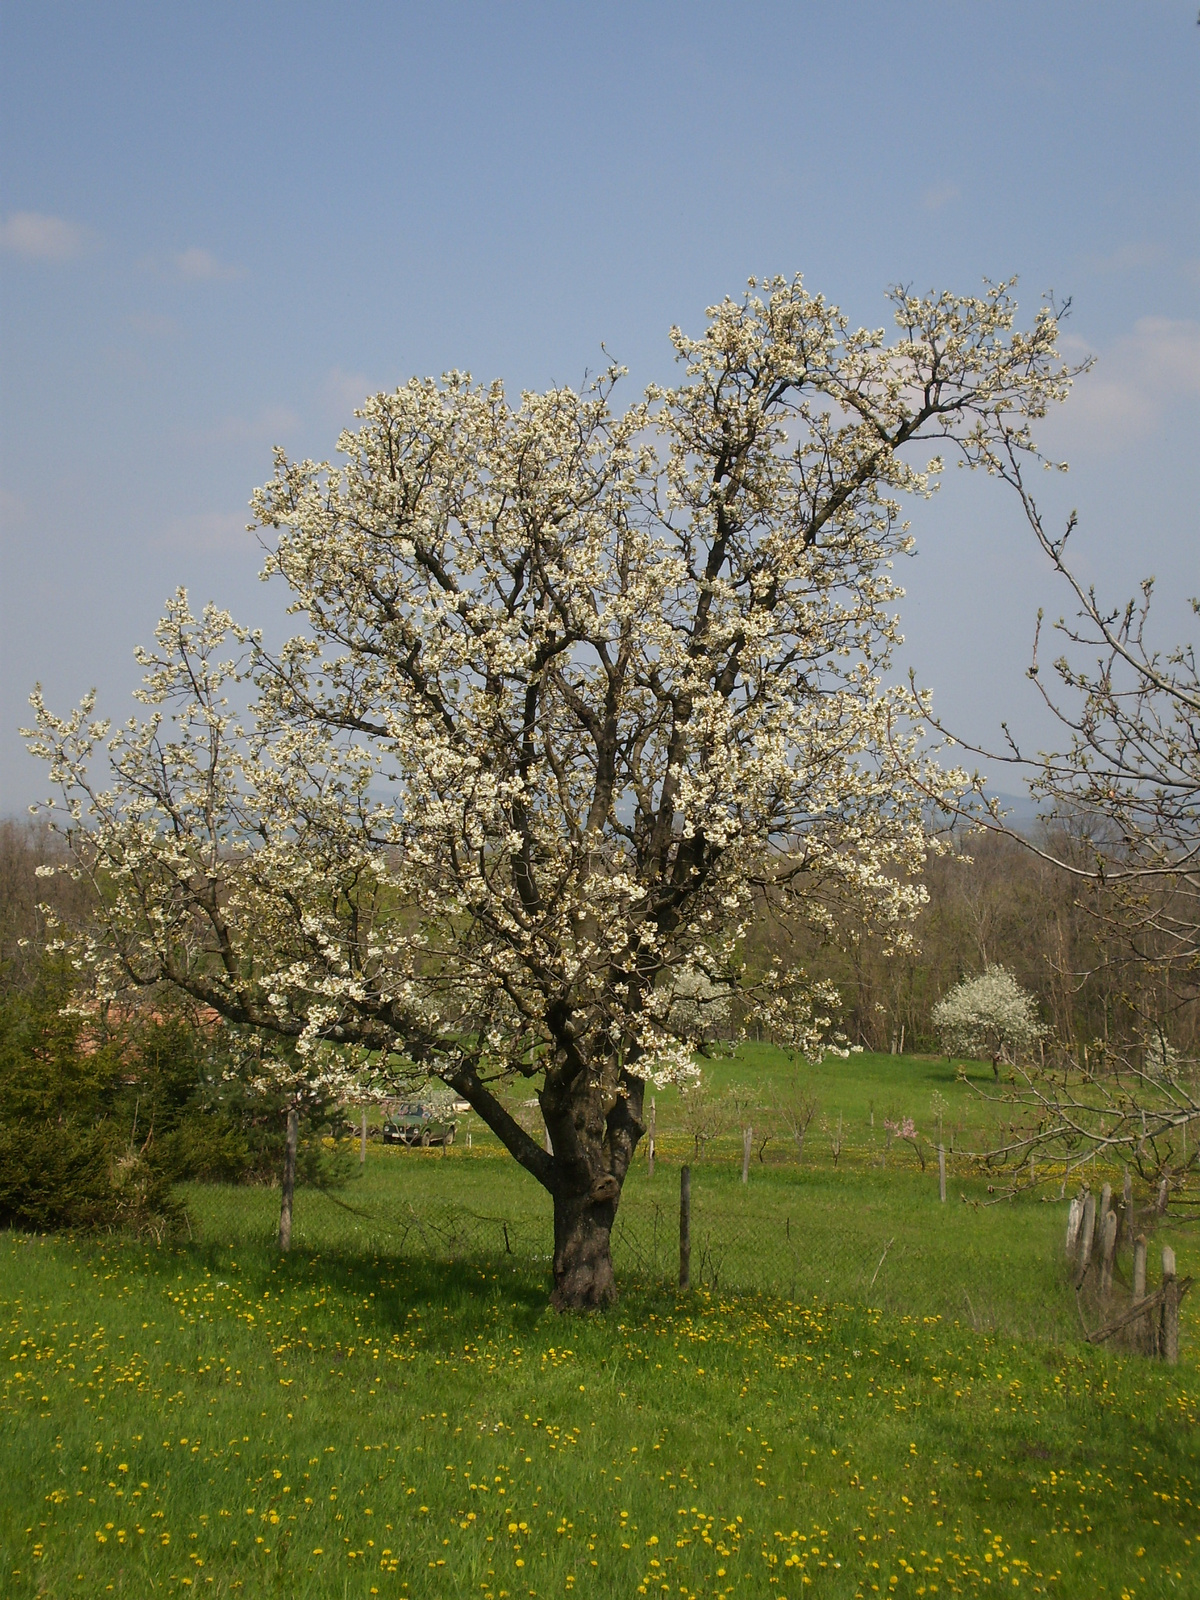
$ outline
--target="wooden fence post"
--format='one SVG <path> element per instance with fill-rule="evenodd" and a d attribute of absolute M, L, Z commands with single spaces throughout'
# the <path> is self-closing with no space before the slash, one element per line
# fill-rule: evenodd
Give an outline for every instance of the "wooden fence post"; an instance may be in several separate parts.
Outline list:
<path fill-rule="evenodd" d="M 648 1175 L 653 1178 L 655 1166 L 656 1104 L 655 1097 L 651 1095 L 649 1108 L 647 1141 L 648 1153 Z"/>
<path fill-rule="evenodd" d="M 1084 1209 L 1084 1200 L 1082 1196 L 1076 1196 L 1070 1203 L 1067 1225 L 1066 1238 L 1066 1254 L 1069 1260 L 1077 1254 Z"/>
<path fill-rule="evenodd" d="M 1101 1233 L 1101 1275 L 1100 1290 L 1102 1297 L 1111 1293 L 1114 1259 L 1117 1234 L 1117 1218 L 1115 1212 L 1110 1209 L 1104 1215 Z"/>
<path fill-rule="evenodd" d="M 1144 1235 L 1138 1235 L 1134 1243 L 1132 1297 L 1135 1302 L 1144 1299 L 1146 1295 L 1147 1242 Z"/>
<path fill-rule="evenodd" d="M 1134 1241 L 1133 1250 L 1132 1285 L 1131 1301 L 1134 1306 L 1146 1298 L 1147 1256 L 1147 1241 L 1145 1235 L 1138 1235 Z M 1139 1348 L 1145 1353 L 1155 1354 L 1157 1333 L 1149 1315 L 1144 1315 L 1135 1323 L 1135 1331 Z"/>
<path fill-rule="evenodd" d="M 278 1246 L 281 1252 L 289 1252 L 291 1243 L 296 1162 L 298 1145 L 298 1107 L 293 1103 L 288 1109 L 286 1128 L 285 1161 L 282 1182 L 280 1219 L 278 1237 Z"/>
<path fill-rule="evenodd" d="M 946 1200 L 946 1161 L 944 1144 L 939 1144 L 938 1151 L 939 1185 L 939 1199 L 943 1204 Z"/>
<path fill-rule="evenodd" d="M 680 1172 L 679 1260 L 679 1288 L 686 1291 L 690 1289 L 690 1166 L 683 1165 Z"/>
<path fill-rule="evenodd" d="M 1077 1285 L 1082 1283 L 1090 1265 L 1094 1241 L 1096 1204 L 1095 1195 L 1089 1191 L 1085 1198 L 1082 1222 L 1079 1235 L 1076 1280 Z"/>
<path fill-rule="evenodd" d="M 1163 1360 L 1171 1366 L 1179 1363 L 1179 1291 L 1176 1276 L 1176 1263 L 1174 1251 L 1168 1246 L 1164 1246 L 1162 1252 L 1162 1277 L 1163 1299 L 1161 1318 L 1160 1352 Z"/>
<path fill-rule="evenodd" d="M 1132 1181 L 1130 1169 L 1127 1164 L 1124 1173 L 1122 1204 L 1123 1213 L 1122 1218 L 1122 1234 L 1126 1240 L 1132 1241 L 1134 1234 L 1134 1215 L 1132 1189 Z"/>
<path fill-rule="evenodd" d="M 1110 1183 L 1105 1183 L 1102 1187 L 1101 1196 L 1096 1216 L 1096 1244 L 1099 1245 L 1106 1217 L 1111 1207 L 1112 1195 L 1112 1187 Z"/>
<path fill-rule="evenodd" d="M 743 1158 L 741 1180 L 743 1184 L 748 1183 L 748 1177 L 753 1137 L 753 1127 L 745 1127 L 743 1131 Z"/>

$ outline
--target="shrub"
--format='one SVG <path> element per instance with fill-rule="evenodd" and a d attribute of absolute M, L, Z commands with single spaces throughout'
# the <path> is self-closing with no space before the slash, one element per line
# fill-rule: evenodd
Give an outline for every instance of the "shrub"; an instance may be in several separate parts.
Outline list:
<path fill-rule="evenodd" d="M 276 1182 L 284 1162 L 285 1114 L 283 1105 L 253 1091 L 241 1069 L 252 1057 L 247 1043 L 224 1026 L 206 1027 L 185 1016 L 147 1012 L 116 1019 L 68 1012 L 72 973 L 47 961 L 26 990 L 0 998 L 0 1225 L 37 1229 L 119 1230 L 162 1235 L 183 1225 L 186 1213 L 170 1191 L 177 1181 Z M 321 1135 L 342 1130 L 337 1105 L 323 1102 L 306 1109 L 296 1181 L 328 1188 L 345 1182 L 353 1167 L 347 1149 L 328 1147 Z"/>

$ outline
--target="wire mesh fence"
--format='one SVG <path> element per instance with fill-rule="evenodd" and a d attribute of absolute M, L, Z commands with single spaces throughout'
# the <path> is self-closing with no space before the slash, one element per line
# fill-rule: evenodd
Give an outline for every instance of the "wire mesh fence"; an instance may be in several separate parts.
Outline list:
<path fill-rule="evenodd" d="M 1079 1337 L 1074 1304 L 1061 1256 L 1065 1206 L 1038 1202 L 995 1208 L 939 1203 L 936 1175 L 916 1170 L 895 1173 L 884 1187 L 853 1165 L 832 1169 L 761 1168 L 743 1185 L 736 1162 L 692 1166 L 690 1221 L 690 1282 L 719 1295 L 758 1292 L 799 1300 L 859 1304 L 918 1318 L 936 1317 L 1017 1335 L 1058 1340 Z M 373 1149 L 360 1179 L 338 1193 L 304 1188 L 296 1193 L 293 1249 L 405 1260 L 503 1263 L 549 1280 L 552 1250 L 550 1199 L 500 1155 L 379 1152 Z M 611 1238 L 618 1280 L 669 1288 L 679 1283 L 679 1165 L 661 1162 L 652 1178 L 642 1164 L 626 1182 Z M 193 1238 L 208 1245 L 266 1244 L 274 1239 L 279 1213 L 278 1189 L 190 1184 L 183 1189 Z"/>

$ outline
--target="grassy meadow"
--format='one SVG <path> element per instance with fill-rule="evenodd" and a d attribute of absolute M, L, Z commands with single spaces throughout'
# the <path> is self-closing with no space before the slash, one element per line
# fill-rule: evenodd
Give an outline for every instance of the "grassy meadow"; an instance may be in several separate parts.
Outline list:
<path fill-rule="evenodd" d="M 659 1096 L 660 1162 L 652 1179 L 641 1163 L 626 1188 L 632 1234 L 616 1251 L 626 1289 L 609 1315 L 560 1318 L 546 1309 L 549 1214 L 532 1182 L 478 1133 L 445 1155 L 371 1147 L 364 1174 L 338 1197 L 299 1192 L 296 1249 L 282 1260 L 269 1244 L 278 1200 L 270 1190 L 193 1191 L 193 1238 L 168 1245 L 0 1234 L 0 1592 L 17 1596 L 172 1595 L 525 1599 L 540 1596 L 1190 1595 L 1200 1593 L 1200 1317 L 1184 1300 L 1183 1361 L 1176 1369 L 1082 1344 L 1059 1257 L 1064 1210 L 1056 1191 L 989 1207 L 984 1176 L 955 1168 L 947 1206 L 909 1148 L 884 1152 L 877 1124 L 897 1110 L 927 1128 L 935 1089 L 963 1131 L 988 1112 L 943 1064 L 886 1057 L 831 1064 L 812 1079 L 827 1121 L 841 1110 L 846 1147 L 835 1165 L 814 1124 L 803 1162 L 769 1145 L 742 1187 L 739 1138 L 714 1141 L 695 1170 L 694 1268 L 708 1228 L 711 1274 L 687 1296 L 670 1287 L 679 1160 L 687 1148 Z M 1173 1236 L 1185 1274 L 1197 1251 L 1185 1233 Z M 769 1078 L 787 1065 L 765 1049 L 757 1063 Z M 754 1061 L 716 1069 L 747 1078 Z"/>

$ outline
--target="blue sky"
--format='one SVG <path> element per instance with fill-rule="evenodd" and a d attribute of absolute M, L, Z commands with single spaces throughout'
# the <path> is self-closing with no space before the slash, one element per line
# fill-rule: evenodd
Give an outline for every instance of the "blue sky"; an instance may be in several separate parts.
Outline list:
<path fill-rule="evenodd" d="M 250 489 L 270 476 L 271 448 L 325 457 L 366 392 L 455 366 L 518 388 L 579 381 L 607 349 L 630 367 L 629 391 L 671 373 L 668 326 L 700 327 L 704 307 L 757 273 L 796 272 L 865 324 L 884 320 L 883 290 L 894 281 L 971 293 L 983 278 L 1018 274 L 1031 313 L 1044 290 L 1074 297 L 1068 346 L 1099 361 L 1044 436 L 1073 472 L 1046 487 L 1056 513 L 1079 506 L 1078 567 L 1117 598 L 1144 572 L 1159 577 L 1163 637 L 1187 631 L 1183 596 L 1200 591 L 1195 517 L 1200 406 L 1200 35 L 1194 3 L 900 0 L 894 3 L 688 4 L 355 3 L 56 4 L 54 0 L 0 3 L 0 503 L 4 525 L 0 676 L 0 812 L 13 813 L 45 788 L 16 733 L 35 678 L 60 710 L 95 683 L 104 711 L 124 717 L 138 672 L 131 658 L 178 582 L 253 624 L 278 618 L 278 596 L 257 584 L 258 548 L 242 531 Z M 953 475 L 933 504 L 913 509 L 919 554 L 904 570 L 906 657 L 955 727 L 988 738 L 1006 716 L 1036 742 L 1046 731 L 1023 675 L 1037 606 L 1064 607 L 1012 505 L 991 484 Z"/>

